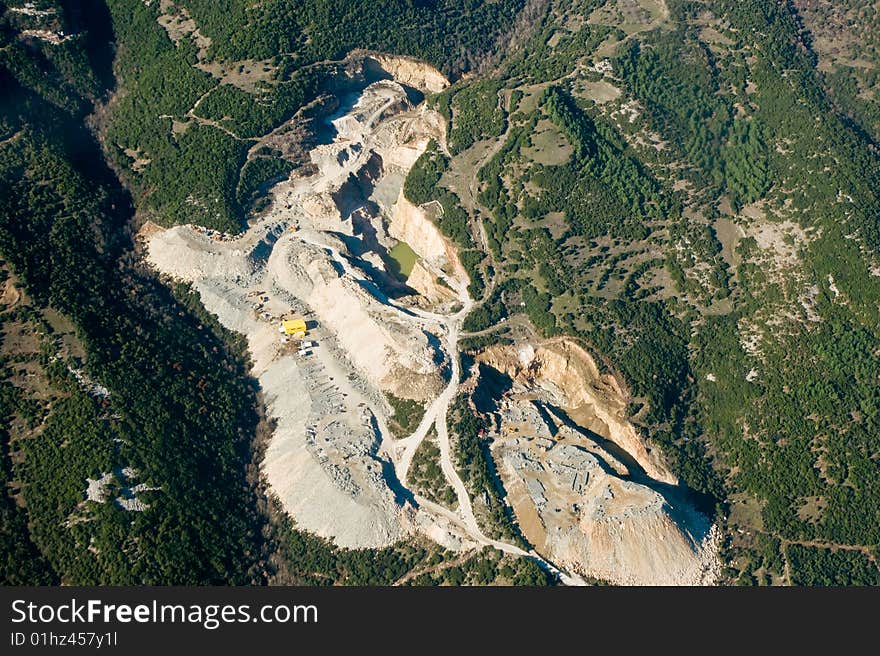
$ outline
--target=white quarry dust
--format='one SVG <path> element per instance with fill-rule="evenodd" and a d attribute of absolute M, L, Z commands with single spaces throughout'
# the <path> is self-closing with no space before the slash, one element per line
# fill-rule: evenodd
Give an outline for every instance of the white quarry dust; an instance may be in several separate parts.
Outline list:
<path fill-rule="evenodd" d="M 657 454 L 651 453 L 625 417 L 625 402 L 612 377 L 600 375 L 589 355 L 569 340 L 555 339 L 539 345 L 501 346 L 488 348 L 478 360 L 511 377 L 512 386 L 499 403 L 490 437 L 498 468 L 523 533 L 538 553 L 565 569 L 619 584 L 654 585 L 693 585 L 714 583 L 718 575 L 718 532 L 709 519 L 695 510 Z"/>
<path fill-rule="evenodd" d="M 451 245 L 440 234 L 424 210 L 409 203 L 402 195 L 403 179 L 432 137 L 443 143 L 446 131 L 440 116 L 423 105 L 413 108 L 398 82 L 374 82 L 332 119 L 335 136 L 310 152 L 312 167 L 303 167 L 272 190 L 272 206 L 240 236 L 221 235 L 193 225 L 163 230 L 149 223 L 141 232 L 150 264 L 165 275 L 191 283 L 204 305 L 225 327 L 246 336 L 255 376 L 259 380 L 274 429 L 261 466 L 270 488 L 298 526 L 349 548 L 372 548 L 390 545 L 415 530 L 453 550 L 488 545 L 514 555 L 529 555 L 569 584 L 584 584 L 575 571 L 627 582 L 691 581 L 689 561 L 677 543 L 663 506 L 647 487 L 640 497 L 615 492 L 614 485 L 631 485 L 628 468 L 597 443 L 581 444 L 579 452 L 558 451 L 561 467 L 571 459 L 584 473 L 582 485 L 603 496 L 589 512 L 585 491 L 581 510 L 554 542 L 535 538 L 536 552 L 485 537 L 477 523 L 468 493 L 454 466 L 446 423 L 448 406 L 459 390 L 460 368 L 457 345 L 461 324 L 474 305 L 467 292 L 468 280 Z M 584 411 L 622 447 L 656 481 L 676 482 L 656 454 L 651 454 L 624 418 L 624 408 L 611 393 L 566 394 L 580 388 L 579 377 L 610 386 L 571 352 L 527 345 L 509 358 L 517 376 L 523 371 L 560 370 L 561 376 L 537 376 L 533 391 Z M 654 560 L 659 573 L 651 580 L 632 566 L 619 544 L 591 525 L 632 513 L 654 514 L 674 545 Z M 433 425 L 437 430 L 441 469 L 456 493 L 459 507 L 452 511 L 406 491 L 408 470 L 418 447 Z M 395 441 L 385 427 L 391 412 L 382 392 L 426 403 L 425 416 L 412 435 Z M 420 293 L 400 296 L 385 271 L 386 253 L 399 241 L 406 241 L 420 258 L 407 284 Z M 441 88 L 446 83 L 437 72 L 413 61 L 373 57 L 371 61 L 420 88 Z M 519 517 L 524 488 L 537 492 L 540 483 L 550 504 L 563 480 L 545 476 L 517 481 L 506 477 Z M 310 327 L 305 341 L 317 343 L 300 351 L 300 343 L 278 332 L 281 319 L 302 316 Z M 624 504 L 619 508 L 607 502 L 603 480 Z M 507 470 L 508 453 L 497 452 L 501 473 Z M 533 511 L 538 526 L 552 526 L 539 511 Z M 541 536 L 520 517 L 529 538 Z M 648 547 L 640 536 L 632 549 L 639 553 Z M 569 571 L 560 571 L 550 558 Z"/>
<path fill-rule="evenodd" d="M 392 544 L 416 526 L 414 508 L 393 493 L 387 476 L 397 452 L 389 447 L 385 423 L 390 411 L 380 392 L 423 401 L 437 399 L 446 384 L 440 373 L 451 350 L 442 346 L 445 330 L 443 306 L 470 304 L 466 291 L 467 280 L 453 252 L 424 213 L 408 204 L 402 216 L 397 202 L 406 173 L 432 138 L 443 139 L 441 117 L 423 107 L 412 108 L 400 84 L 382 81 L 368 86 L 353 105 L 331 121 L 336 133 L 332 143 L 317 146 L 310 155 L 316 173 L 293 177 L 274 188 L 272 208 L 236 239 L 190 225 L 164 230 L 151 226 L 143 232 L 150 264 L 163 273 L 192 283 L 205 306 L 228 328 L 247 336 L 255 376 L 259 379 L 275 429 L 261 466 L 271 488 L 299 526 L 347 547 L 377 547 Z M 410 238 L 424 276 L 444 279 L 450 290 L 432 312 L 387 299 L 380 283 L 385 275 L 382 255 L 397 242 L 384 228 L 386 221 Z M 303 316 L 311 324 L 306 340 L 318 343 L 301 356 L 297 342 L 284 340 L 278 329 L 282 317 Z M 467 535 L 457 528 L 458 536 L 445 532 L 448 544 L 466 543 Z M 416 523 L 436 536 L 438 527 L 422 516 Z"/>

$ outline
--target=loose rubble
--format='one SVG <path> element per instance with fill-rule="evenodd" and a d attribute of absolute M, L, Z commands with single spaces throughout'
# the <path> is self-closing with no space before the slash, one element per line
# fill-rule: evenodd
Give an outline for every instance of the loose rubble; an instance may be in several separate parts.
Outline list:
<path fill-rule="evenodd" d="M 387 444 L 385 424 L 390 412 L 382 393 L 424 402 L 436 397 L 444 385 L 449 356 L 440 345 L 440 325 L 416 311 L 427 303 L 389 275 L 384 262 L 396 240 L 384 226 L 422 220 L 414 234 L 423 238 L 411 245 L 432 277 L 448 280 L 452 288 L 463 284 L 454 252 L 427 219 L 408 208 L 402 217 L 398 207 L 404 175 L 431 138 L 442 138 L 442 121 L 433 111 L 410 105 L 404 88 L 396 82 L 380 81 L 367 86 L 352 106 L 332 117 L 333 141 L 314 148 L 310 155 L 313 166 L 273 188 L 273 207 L 237 238 L 190 225 L 163 230 L 151 226 L 144 234 L 150 263 L 160 272 L 192 283 L 203 303 L 228 328 L 247 336 L 252 362 L 276 428 L 261 465 L 271 488 L 298 525 L 347 547 L 382 547 L 393 543 L 413 529 L 413 509 L 396 479 Z M 307 336 L 287 336 L 278 332 L 282 321 L 296 317 L 307 323 Z M 438 312 L 451 305 L 451 298 L 438 298 Z"/>

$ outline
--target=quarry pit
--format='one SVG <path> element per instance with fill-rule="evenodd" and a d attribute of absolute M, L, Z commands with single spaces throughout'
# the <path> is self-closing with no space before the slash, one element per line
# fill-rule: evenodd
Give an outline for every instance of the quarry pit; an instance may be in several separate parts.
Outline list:
<path fill-rule="evenodd" d="M 448 406 L 460 390 L 461 368 L 458 340 L 462 322 L 475 305 L 468 293 L 468 278 L 451 243 L 440 233 L 425 210 L 408 202 L 402 190 L 407 173 L 433 138 L 445 149 L 446 126 L 441 116 L 411 94 L 437 92 L 447 83 L 439 71 L 409 60 L 380 56 L 370 60 L 388 75 L 364 86 L 324 122 L 330 136 L 310 149 L 308 162 L 271 190 L 271 205 L 238 236 L 222 235 L 192 224 L 166 229 L 151 225 L 142 234 L 149 263 L 165 277 L 190 283 L 223 326 L 247 337 L 253 376 L 258 380 L 274 430 L 260 467 L 269 487 L 298 527 L 350 548 L 383 548 L 418 532 L 454 551 L 489 546 L 535 559 L 572 585 L 589 576 L 618 583 L 655 584 L 711 584 L 717 575 L 715 533 L 710 521 L 693 508 L 659 454 L 650 451 L 625 417 L 620 391 L 598 373 L 590 357 L 568 342 L 490 347 L 477 359 L 511 381 L 506 396 L 495 399 L 490 451 L 531 551 L 486 537 L 476 519 L 468 493 L 455 467 L 451 439 L 446 426 Z M 416 450 L 433 426 L 437 433 L 442 470 L 456 494 L 457 508 L 451 510 L 414 495 L 407 487 L 407 475 Z M 387 395 L 424 404 L 426 414 L 411 435 L 394 437 L 388 427 L 394 413 Z M 406 280 L 393 270 L 391 251 L 402 243 L 416 255 Z M 285 335 L 283 321 L 303 320 L 306 335 Z M 465 385 L 479 385 L 478 370 Z"/>

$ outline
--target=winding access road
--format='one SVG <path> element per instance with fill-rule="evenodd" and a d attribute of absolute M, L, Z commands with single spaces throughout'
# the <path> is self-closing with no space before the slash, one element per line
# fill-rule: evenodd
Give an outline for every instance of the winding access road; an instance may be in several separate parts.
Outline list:
<path fill-rule="evenodd" d="M 397 477 L 403 487 L 409 490 L 408 476 L 415 453 L 433 426 L 437 432 L 441 470 L 456 494 L 457 513 L 418 495 L 413 495 L 420 508 L 429 514 L 445 518 L 459 528 L 470 540 L 482 546 L 489 546 L 512 555 L 531 558 L 548 571 L 554 574 L 566 585 L 587 585 L 580 577 L 564 572 L 532 550 L 527 552 L 518 546 L 490 538 L 480 529 L 467 488 L 454 466 L 447 419 L 449 406 L 457 395 L 461 373 L 460 351 L 458 344 L 463 322 L 474 306 L 465 282 L 447 278 L 447 282 L 455 289 L 462 307 L 457 313 L 445 315 L 416 308 L 406 308 L 387 298 L 379 299 L 388 307 L 399 311 L 399 319 L 417 322 L 423 327 L 429 324 L 432 332 L 441 334 L 444 347 L 451 364 L 449 381 L 441 393 L 427 407 L 423 417 L 415 431 L 405 438 L 394 440 L 383 425 L 379 426 L 382 437 L 382 448 L 391 460 Z M 335 247 L 306 231 L 299 231 L 296 236 L 301 240 L 326 251 L 343 269 L 346 274 L 358 280 L 366 280 L 365 276 Z"/>

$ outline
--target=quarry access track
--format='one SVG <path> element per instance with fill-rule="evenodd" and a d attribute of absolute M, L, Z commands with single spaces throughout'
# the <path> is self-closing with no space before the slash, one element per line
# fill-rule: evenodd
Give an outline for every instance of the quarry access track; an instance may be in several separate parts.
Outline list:
<path fill-rule="evenodd" d="M 159 272 L 194 284 L 204 303 L 230 329 L 247 335 L 257 378 L 267 391 L 270 413 L 278 422 L 262 466 L 273 491 L 300 526 L 351 548 L 386 546 L 404 537 L 399 489 L 423 518 L 455 529 L 452 536 L 467 548 L 488 546 L 512 555 L 530 558 L 569 586 L 585 584 L 580 578 L 568 575 L 535 552 L 487 536 L 479 527 L 468 490 L 455 467 L 447 421 L 450 404 L 458 395 L 461 372 L 459 343 L 465 318 L 477 304 L 468 293 L 466 276 L 459 276 L 456 268 L 430 265 L 430 273 L 442 280 L 460 306 L 442 313 L 401 304 L 380 289 L 361 256 L 343 241 L 349 210 L 342 214 L 334 200 L 344 185 L 368 169 L 378 152 L 403 169 L 411 166 L 414 135 L 422 134 L 406 121 L 421 117 L 421 110 L 408 108 L 402 86 L 378 81 L 364 90 L 352 107 L 331 120 L 336 132 L 331 143 L 319 145 L 309 153 L 317 172 L 296 176 L 273 190 L 277 203 L 242 236 L 217 235 L 203 227 L 185 226 L 152 232 L 147 239 L 148 259 Z M 395 440 L 387 426 L 380 396 L 382 379 L 374 371 L 381 362 L 373 343 L 339 340 L 354 320 L 374 341 L 383 337 L 374 321 L 383 321 L 405 339 L 412 335 L 429 368 L 432 349 L 438 371 L 429 392 L 420 397 L 429 400 L 423 418 L 411 435 Z M 442 473 L 455 491 L 457 506 L 453 511 L 413 494 L 407 483 L 414 456 L 433 426 L 437 432 Z M 322 348 L 308 361 L 279 343 L 273 322 L 293 307 L 304 316 L 313 311 L 325 327 Z M 318 387 L 306 394 L 289 394 L 290 385 L 306 389 L 311 379 Z M 361 313 L 336 312 L 340 303 L 356 306 Z M 432 120 L 426 120 L 422 137 L 432 134 Z M 392 214 L 392 201 L 388 200 L 384 210 Z M 391 367 L 380 375 L 393 376 Z"/>
<path fill-rule="evenodd" d="M 403 487 L 409 490 L 408 475 L 416 452 L 432 427 L 436 428 L 439 446 L 441 470 L 457 495 L 458 511 L 454 512 L 419 495 L 412 495 L 419 506 L 428 513 L 441 516 L 455 524 L 472 540 L 482 546 L 488 546 L 511 555 L 531 558 L 543 568 L 556 576 L 566 585 L 587 585 L 581 577 L 563 572 L 532 550 L 528 552 L 517 546 L 487 537 L 479 527 L 467 488 L 453 465 L 447 419 L 449 406 L 458 392 L 461 371 L 460 352 L 458 345 L 462 324 L 475 305 L 464 283 L 447 277 L 446 281 L 455 291 L 463 308 L 453 314 L 442 314 L 415 308 L 405 308 L 386 298 L 379 299 L 387 306 L 399 312 L 401 318 L 426 324 L 443 333 L 443 342 L 451 363 L 449 382 L 440 394 L 428 406 L 416 430 L 407 437 L 395 440 L 387 438 L 382 429 L 382 448 L 391 460 L 397 477 Z M 336 248 L 322 241 L 316 236 L 301 231 L 296 236 L 304 242 L 322 249 L 350 276 L 357 280 L 363 279 L 357 270 Z"/>

